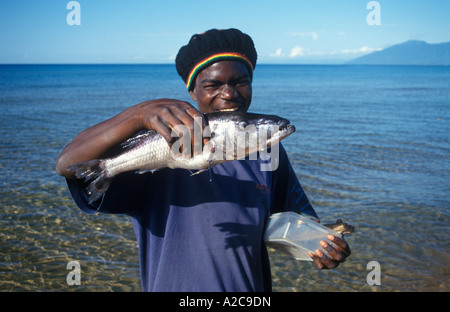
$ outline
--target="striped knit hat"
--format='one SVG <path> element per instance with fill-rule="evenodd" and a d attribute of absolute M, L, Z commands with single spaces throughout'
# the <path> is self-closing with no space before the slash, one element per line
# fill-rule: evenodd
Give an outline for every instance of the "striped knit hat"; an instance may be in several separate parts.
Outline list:
<path fill-rule="evenodd" d="M 257 55 L 253 41 L 250 36 L 236 29 L 230 29 L 222 30 L 212 29 L 201 34 L 197 34 L 192 36 L 188 44 L 180 49 L 176 58 L 176 68 L 178 73 L 186 84 L 187 91 L 191 91 L 195 84 L 196 77 L 201 71 L 214 63 L 225 60 L 231 60 L 240 62 L 247 66 L 251 80 L 253 76 L 253 71 L 256 65 Z"/>

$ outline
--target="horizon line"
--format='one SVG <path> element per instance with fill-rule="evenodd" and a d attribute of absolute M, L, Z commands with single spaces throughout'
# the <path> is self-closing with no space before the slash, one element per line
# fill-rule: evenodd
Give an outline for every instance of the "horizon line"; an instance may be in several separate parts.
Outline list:
<path fill-rule="evenodd" d="M 1 63 L 0 61 L 0 66 L 65 66 L 97 66 L 101 65 L 110 66 L 143 66 L 147 65 L 149 66 L 153 66 L 157 65 L 166 66 L 170 65 L 175 67 L 175 63 Z M 260 63 L 256 65 L 261 66 L 450 66 L 450 64 L 438 64 L 434 65 L 426 64 L 355 64 L 345 62 L 347 63 Z"/>

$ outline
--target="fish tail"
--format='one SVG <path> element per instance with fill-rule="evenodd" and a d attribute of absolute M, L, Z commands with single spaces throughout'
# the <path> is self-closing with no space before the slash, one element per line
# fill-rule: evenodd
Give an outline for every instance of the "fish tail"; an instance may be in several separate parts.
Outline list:
<path fill-rule="evenodd" d="M 108 177 L 106 171 L 104 167 L 104 160 L 95 159 L 88 161 L 80 162 L 72 165 L 68 167 L 68 169 L 75 172 L 75 176 L 79 179 L 83 179 L 86 183 L 87 182 L 91 181 L 87 188 L 87 192 L 89 197 L 89 202 L 92 203 L 96 201 L 101 198 L 104 193 L 106 192 L 112 181 L 112 177 Z"/>

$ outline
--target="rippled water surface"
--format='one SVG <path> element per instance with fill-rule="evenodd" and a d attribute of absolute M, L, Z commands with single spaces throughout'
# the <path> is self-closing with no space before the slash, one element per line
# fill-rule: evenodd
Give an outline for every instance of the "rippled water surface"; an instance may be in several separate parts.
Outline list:
<path fill-rule="evenodd" d="M 352 249 L 352 256 L 336 270 L 319 271 L 309 262 L 299 262 L 271 250 L 274 291 L 449 291 L 450 263 L 449 229 L 450 219 L 450 67 L 357 66 L 281 66 L 259 65 L 255 72 L 252 111 L 277 114 L 290 119 L 296 126 L 297 132 L 285 140 L 284 144 L 301 182 L 322 220 L 326 222 L 340 218 L 356 226 L 357 232 L 346 237 Z M 61 150 L 78 132 L 118 113 L 129 106 L 150 99 L 165 97 L 190 100 L 172 65 L 109 65 L 95 66 L 44 65 L 38 66 L 25 65 L 21 66 L 0 66 L 0 158 L 0 291 L 140 291 L 138 249 L 130 219 L 124 216 L 85 215 L 75 207 L 66 188 L 65 181 L 54 172 L 55 159 Z M 66 280 L 68 272 L 67 263 L 74 260 L 81 264 L 81 286 L 69 286 Z M 369 286 L 366 279 L 371 270 L 366 267 L 370 261 L 378 261 L 381 269 L 379 286 Z"/>

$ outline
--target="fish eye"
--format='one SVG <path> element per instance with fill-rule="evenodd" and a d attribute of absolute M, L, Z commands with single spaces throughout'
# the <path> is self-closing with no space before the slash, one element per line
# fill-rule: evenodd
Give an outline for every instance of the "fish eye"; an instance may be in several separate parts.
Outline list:
<path fill-rule="evenodd" d="M 249 125 L 248 121 L 244 120 L 243 120 L 239 122 L 239 126 L 241 130 L 244 130 Z"/>

